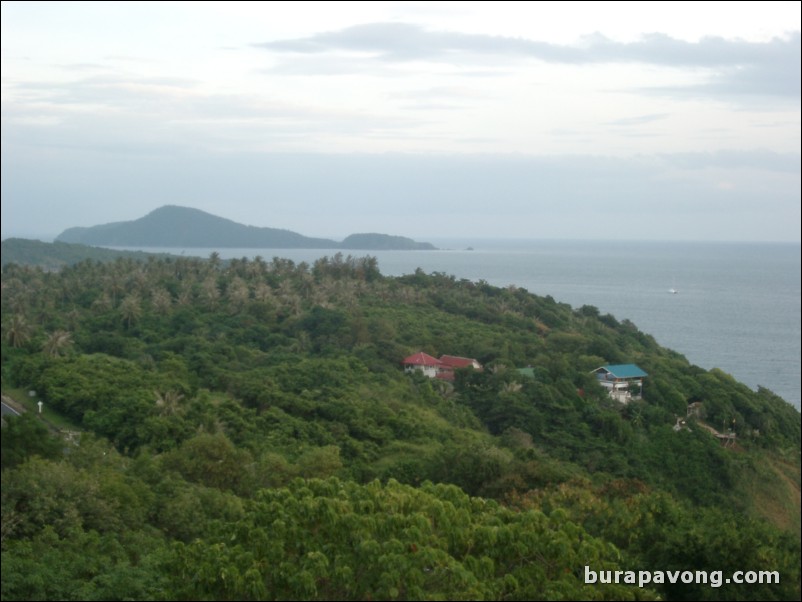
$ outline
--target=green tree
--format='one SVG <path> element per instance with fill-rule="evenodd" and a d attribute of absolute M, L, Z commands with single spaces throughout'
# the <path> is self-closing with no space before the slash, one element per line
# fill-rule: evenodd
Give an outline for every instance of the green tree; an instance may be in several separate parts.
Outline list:
<path fill-rule="evenodd" d="M 60 357 L 66 354 L 73 344 L 71 333 L 64 330 L 55 330 L 47 336 L 42 348 L 44 353 L 48 356 L 53 358 Z"/>
<path fill-rule="evenodd" d="M 6 339 L 12 347 L 17 348 L 23 347 L 31 338 L 31 329 L 25 317 L 20 314 L 14 314 L 8 324 L 5 334 Z"/>
<path fill-rule="evenodd" d="M 122 301 L 119 308 L 123 323 L 128 330 L 141 319 L 142 313 L 141 301 L 138 295 L 131 294 L 125 297 Z"/>
<path fill-rule="evenodd" d="M 63 447 L 63 442 L 52 436 L 42 422 L 30 413 L 24 413 L 18 416 L 4 416 L 5 423 L 2 433 L 2 469 L 11 468 L 19 464 L 29 457 L 35 455 L 51 459 L 59 457 Z"/>

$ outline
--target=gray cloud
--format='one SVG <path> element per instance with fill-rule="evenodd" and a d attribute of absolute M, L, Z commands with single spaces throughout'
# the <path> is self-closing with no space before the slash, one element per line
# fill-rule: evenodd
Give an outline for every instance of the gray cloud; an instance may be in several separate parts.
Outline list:
<path fill-rule="evenodd" d="M 485 35 L 427 31 L 417 25 L 401 23 L 375 23 L 354 26 L 335 32 L 325 32 L 306 38 L 261 43 L 254 46 L 272 50 L 300 53 L 320 53 L 335 50 L 369 53 L 385 61 L 442 60 L 460 63 L 465 54 L 497 54 L 532 55 L 549 60 L 556 60 L 560 62 L 581 62 L 582 51 L 577 49 L 521 39 Z"/>
<path fill-rule="evenodd" d="M 534 57 L 549 62 L 581 64 L 615 62 L 638 62 L 676 66 L 716 67 L 782 61 L 800 47 L 800 35 L 797 31 L 787 39 L 776 38 L 766 44 L 712 37 L 707 37 L 695 43 L 676 39 L 664 34 L 655 33 L 644 35 L 640 41 L 627 43 L 616 42 L 598 33 L 584 37 L 579 45 L 569 46 L 509 37 L 437 31 L 428 31 L 417 25 L 401 23 L 375 23 L 354 26 L 335 32 L 325 32 L 306 38 L 259 43 L 254 46 L 272 50 L 301 53 L 318 53 L 340 50 L 368 53 L 387 61 L 448 58 L 448 62 L 457 61 L 466 54 L 508 54 Z"/>
<path fill-rule="evenodd" d="M 800 33 L 796 31 L 786 38 L 775 38 L 765 43 L 707 37 L 697 42 L 688 42 L 657 33 L 646 35 L 636 42 L 616 42 L 598 33 L 584 37 L 578 45 L 561 45 L 519 38 L 441 31 L 430 31 L 416 25 L 405 23 L 374 23 L 354 26 L 338 31 L 321 33 L 305 38 L 272 41 L 253 45 L 267 50 L 295 55 L 284 67 L 278 66 L 274 70 L 302 71 L 304 61 L 298 62 L 298 55 L 316 55 L 338 51 L 357 53 L 363 57 L 348 57 L 348 64 L 338 64 L 340 69 L 367 69 L 367 64 L 378 61 L 388 63 L 424 60 L 459 65 L 483 64 L 487 57 L 503 57 L 532 58 L 548 62 L 575 65 L 609 63 L 639 63 L 678 68 L 706 69 L 712 72 L 707 83 L 696 86 L 664 88 L 652 91 L 674 94 L 683 92 L 741 96 L 756 95 L 800 98 Z"/>

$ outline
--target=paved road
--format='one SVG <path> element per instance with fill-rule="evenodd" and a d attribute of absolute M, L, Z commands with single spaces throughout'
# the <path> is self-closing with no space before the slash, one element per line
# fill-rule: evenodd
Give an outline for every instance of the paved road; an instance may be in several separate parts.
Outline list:
<path fill-rule="evenodd" d="M 1 404 L 2 415 L 12 415 L 19 416 L 21 412 L 19 412 L 4 402 L 0 402 L 2 405 Z"/>

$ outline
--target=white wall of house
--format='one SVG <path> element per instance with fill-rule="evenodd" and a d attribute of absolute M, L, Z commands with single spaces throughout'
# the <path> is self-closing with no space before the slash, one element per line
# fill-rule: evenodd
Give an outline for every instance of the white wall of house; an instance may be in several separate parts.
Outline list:
<path fill-rule="evenodd" d="M 435 378 L 438 373 L 438 368 L 435 366 L 413 365 L 408 365 L 404 368 L 406 372 L 409 373 L 417 370 L 421 372 L 426 376 L 430 378 Z"/>
<path fill-rule="evenodd" d="M 612 389 L 609 394 L 611 398 L 612 398 L 620 403 L 626 404 L 633 399 L 629 391 L 624 389 Z"/>
<path fill-rule="evenodd" d="M 610 397 L 621 403 L 627 403 L 632 400 L 637 400 L 641 399 L 640 394 L 632 395 L 630 388 L 631 386 L 639 391 L 641 390 L 643 380 L 638 380 L 636 381 L 599 381 L 602 386 L 607 390 Z"/>

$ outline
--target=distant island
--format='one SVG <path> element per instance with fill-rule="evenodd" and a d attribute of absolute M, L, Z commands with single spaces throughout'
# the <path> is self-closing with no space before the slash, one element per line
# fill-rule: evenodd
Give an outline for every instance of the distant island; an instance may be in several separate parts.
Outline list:
<path fill-rule="evenodd" d="M 102 246 L 155 247 L 264 248 L 308 248 L 362 250 L 437 250 L 432 244 L 418 242 L 406 237 L 381 234 L 351 234 L 342 243 L 328 239 L 307 237 L 292 231 L 266 227 L 248 226 L 192 208 L 169 205 L 157 209 L 137 220 L 111 223 L 89 227 L 75 227 L 67 229 L 56 238 L 57 242 Z"/>

